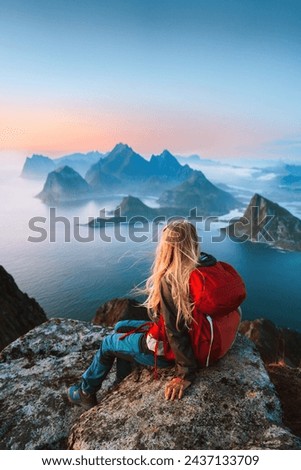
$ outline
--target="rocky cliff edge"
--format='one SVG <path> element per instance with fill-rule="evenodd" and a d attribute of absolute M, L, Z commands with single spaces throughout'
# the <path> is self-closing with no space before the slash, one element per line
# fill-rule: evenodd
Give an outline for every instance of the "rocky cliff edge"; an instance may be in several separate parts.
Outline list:
<path fill-rule="evenodd" d="M 99 346 L 101 339 L 112 330 L 78 321 L 57 319 L 48 321 L 12 343 L 1 352 L 0 360 L 0 449 L 111 449 L 301 449 L 301 441 L 283 425 L 281 407 L 274 388 L 255 347 L 247 338 L 239 335 L 232 350 L 214 366 L 200 372 L 194 385 L 188 389 L 183 399 L 178 402 L 166 402 L 163 393 L 164 384 L 173 373 L 172 369 L 161 372 L 159 380 L 154 380 L 152 371 L 146 370 L 142 371 L 139 381 L 132 374 L 116 388 L 110 389 L 115 377 L 113 370 L 105 387 L 98 395 L 99 405 L 86 412 L 69 404 L 66 397 L 67 387 L 78 380 Z"/>

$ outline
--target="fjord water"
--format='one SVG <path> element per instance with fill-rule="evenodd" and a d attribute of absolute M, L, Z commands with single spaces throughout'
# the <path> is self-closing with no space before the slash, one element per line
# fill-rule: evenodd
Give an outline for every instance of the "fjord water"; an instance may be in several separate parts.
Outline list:
<path fill-rule="evenodd" d="M 74 238 L 74 227 L 79 228 L 80 237 L 88 236 L 88 227 L 75 225 L 73 219 L 77 216 L 82 224 L 87 223 L 89 217 L 98 217 L 100 208 L 111 210 L 119 203 L 124 195 L 108 196 L 98 200 L 56 208 L 56 215 L 66 217 L 70 223 L 71 233 L 69 242 L 65 242 L 65 227 L 63 222 L 57 222 L 55 231 L 56 241 L 50 242 L 49 225 L 50 216 L 49 208 L 33 197 L 42 189 L 42 182 L 25 180 L 14 174 L 2 173 L 0 180 L 0 214 L 1 220 L 0 243 L 0 262 L 14 278 L 20 289 L 36 299 L 44 309 L 48 317 L 60 317 L 91 320 L 100 304 L 114 297 L 130 296 L 133 288 L 147 278 L 153 258 L 156 245 L 149 233 L 146 241 L 140 242 L 129 239 L 127 224 L 121 227 L 121 234 L 127 238 L 125 242 L 118 241 L 114 235 L 114 227 L 107 227 L 105 235 L 113 239 L 109 242 L 104 240 L 104 229 L 93 230 L 94 241 L 80 242 Z M 211 253 L 221 260 L 230 262 L 242 275 L 247 285 L 248 297 L 243 306 L 243 319 L 252 319 L 262 317 L 269 318 L 278 325 L 293 328 L 301 331 L 301 317 L 300 313 L 301 297 L 300 281 L 301 275 L 301 253 L 282 252 L 260 244 L 236 243 L 226 238 L 221 243 L 213 240 L 218 234 L 218 227 L 222 224 L 213 224 L 210 231 L 204 233 L 200 224 L 200 234 L 203 238 L 202 250 Z M 38 238 L 40 234 L 29 229 L 29 221 L 34 217 L 45 217 L 45 222 L 40 219 L 35 225 L 47 229 L 47 239 L 40 243 L 27 241 L 29 237 Z M 144 197 L 143 201 L 150 205 L 156 204 L 154 199 Z M 142 237 L 144 233 L 137 233 L 136 237 Z"/>

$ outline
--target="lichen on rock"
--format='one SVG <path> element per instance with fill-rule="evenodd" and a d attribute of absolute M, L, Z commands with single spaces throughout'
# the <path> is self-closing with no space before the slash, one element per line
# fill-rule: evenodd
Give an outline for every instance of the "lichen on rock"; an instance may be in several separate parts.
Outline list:
<path fill-rule="evenodd" d="M 81 321 L 53 319 L 36 328 L 7 346 L 0 354 L 0 449 L 64 449 L 70 427 L 74 421 L 82 412 L 81 407 L 74 407 L 69 404 L 66 393 L 68 386 L 79 380 L 82 373 L 98 348 L 102 339 L 110 330 Z M 112 379 L 106 383 L 110 385 L 114 377 L 112 375 Z"/>
<path fill-rule="evenodd" d="M 283 425 L 281 407 L 273 386 L 255 347 L 247 338 L 239 335 L 233 349 L 214 366 L 201 370 L 195 383 L 189 388 L 181 401 L 171 402 L 164 401 L 164 385 L 174 372 L 172 368 L 160 372 L 160 379 L 155 381 L 152 371 L 144 370 L 138 382 L 132 374 L 116 388 L 111 388 L 116 372 L 112 371 L 98 395 L 99 404 L 87 412 L 69 403 L 66 395 L 67 387 L 80 379 L 82 373 L 89 364 L 103 337 L 113 330 L 80 321 L 53 319 L 34 329 L 5 348 L 0 355 L 0 449 L 67 449 L 123 449 L 301 449 L 301 441 Z"/>
<path fill-rule="evenodd" d="M 131 376 L 121 383 L 115 392 L 107 395 L 103 401 L 96 407 L 83 414 L 74 425 L 69 436 L 68 444 L 70 449 L 197 449 L 284 449 L 301 448 L 300 440 L 282 425 L 281 407 L 273 386 L 258 354 L 251 342 L 246 338 L 239 336 L 233 349 L 215 365 L 199 372 L 197 380 L 188 390 L 182 400 L 173 402 L 165 401 L 163 392 L 166 381 L 172 376 L 173 370 L 161 371 L 160 380 L 154 380 L 149 371 L 143 371 L 139 382 L 134 382 Z"/>

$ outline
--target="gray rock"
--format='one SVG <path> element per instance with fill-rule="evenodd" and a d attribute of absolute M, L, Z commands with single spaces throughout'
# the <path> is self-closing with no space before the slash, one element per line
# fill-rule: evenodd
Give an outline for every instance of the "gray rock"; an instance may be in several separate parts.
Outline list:
<path fill-rule="evenodd" d="M 265 364 L 275 363 L 295 368 L 301 367 L 301 333 L 297 331 L 287 328 L 282 328 L 278 327 L 271 321 L 264 318 L 252 320 L 244 320 L 240 325 L 239 332 L 254 342 Z"/>
<path fill-rule="evenodd" d="M 172 370 L 162 371 L 159 381 L 153 380 L 149 371 L 143 371 L 139 382 L 134 382 L 130 375 L 114 392 L 110 394 L 96 407 L 83 414 L 73 426 L 68 441 L 69 449 L 93 449 L 97 450 L 110 449 L 191 449 L 301 449 L 301 441 L 282 425 L 281 409 L 279 401 L 262 362 L 252 343 L 246 338 L 239 336 L 233 349 L 217 365 L 201 371 L 194 385 L 189 388 L 181 401 L 169 402 L 164 400 L 163 392 L 165 383 L 172 375 Z"/>
<path fill-rule="evenodd" d="M 54 319 L 47 322 L 31 331 L 11 344 L 2 351 L 0 358 L 0 449 L 66 449 L 101 449 L 263 449 L 267 448 L 284 449 L 301 449 L 301 443 L 282 423 L 281 409 L 279 401 L 261 360 L 252 343 L 246 338 L 240 336 L 231 352 L 216 365 L 200 372 L 196 383 L 188 390 L 182 401 L 171 403 L 164 400 L 163 391 L 165 383 L 173 373 L 173 368 L 162 372 L 159 380 L 154 380 L 152 372 L 144 370 L 138 383 L 132 374 L 116 388 L 111 389 L 115 376 L 115 370 L 110 374 L 98 396 L 99 405 L 83 414 L 81 408 L 69 405 L 66 395 L 67 386 L 77 382 L 98 348 L 101 339 L 112 330 L 79 321 Z"/>
<path fill-rule="evenodd" d="M 80 407 L 70 406 L 66 396 L 67 386 L 77 382 L 100 344 L 101 338 L 111 330 L 95 326 L 88 323 L 72 320 L 63 320 L 55 319 L 47 322 L 12 343 L 1 352 L 0 359 L 0 449 L 62 449 L 66 447 L 66 440 L 71 425 L 82 412 Z M 107 380 L 107 389 L 115 377 L 112 373 L 111 380 Z M 102 394 L 106 393 L 105 388 Z"/>

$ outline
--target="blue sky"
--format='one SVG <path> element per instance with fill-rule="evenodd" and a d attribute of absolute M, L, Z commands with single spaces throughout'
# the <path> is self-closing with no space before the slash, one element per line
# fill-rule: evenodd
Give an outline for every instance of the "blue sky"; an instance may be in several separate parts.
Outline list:
<path fill-rule="evenodd" d="M 108 150 L 117 142 L 126 142 L 145 156 L 168 148 L 175 153 L 197 153 L 210 158 L 253 157 L 301 158 L 300 132 L 301 114 L 301 2 L 289 0 L 172 0 L 149 1 L 55 0 L 0 0 L 0 54 L 1 64 L 0 149 L 2 155 L 39 153 L 56 156 L 75 151 Z"/>

